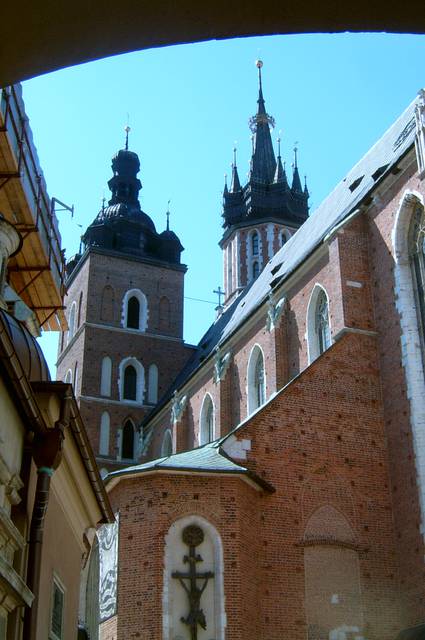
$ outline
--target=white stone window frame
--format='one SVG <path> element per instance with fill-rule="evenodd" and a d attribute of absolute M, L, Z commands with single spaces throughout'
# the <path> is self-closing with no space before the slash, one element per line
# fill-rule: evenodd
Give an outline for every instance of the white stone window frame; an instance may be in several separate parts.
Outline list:
<path fill-rule="evenodd" d="M 110 415 L 108 411 L 104 411 L 101 415 L 99 437 L 99 455 L 109 457 L 110 437 Z"/>
<path fill-rule="evenodd" d="M 76 331 L 76 320 L 77 306 L 76 301 L 73 301 L 71 305 L 68 322 L 67 342 L 67 346 L 74 336 Z"/>
<path fill-rule="evenodd" d="M 164 434 L 162 441 L 161 448 L 161 457 L 168 457 L 168 456 L 173 454 L 174 450 L 173 443 L 173 438 L 171 429 L 167 429 Z M 171 453 L 168 453 L 167 448 L 166 450 L 167 445 L 170 445 Z"/>
<path fill-rule="evenodd" d="M 121 317 L 121 321 L 122 327 L 129 331 L 140 333 L 146 332 L 147 328 L 149 315 L 147 297 L 140 289 L 133 288 L 126 292 L 123 298 Z M 127 327 L 128 311 L 128 302 L 132 297 L 136 297 L 139 303 L 139 328 L 135 329 L 136 328 Z"/>
<path fill-rule="evenodd" d="M 159 373 L 157 365 L 153 363 L 149 366 L 148 373 L 148 404 L 156 404 L 158 401 L 158 391 Z"/>
<path fill-rule="evenodd" d="M 101 366 L 100 393 L 101 396 L 106 397 L 111 397 L 112 369 L 112 360 L 109 356 L 105 355 L 102 357 Z"/>
<path fill-rule="evenodd" d="M 199 445 L 201 446 L 208 443 L 213 441 L 216 436 L 216 414 L 214 402 L 211 395 L 208 391 L 204 396 L 201 408 L 199 420 L 199 430 L 198 437 Z M 212 408 L 212 430 L 211 439 L 209 436 L 207 419 L 209 406 Z"/>
<path fill-rule="evenodd" d="M 324 293 L 327 299 L 330 341 L 332 345 L 332 331 L 330 315 L 330 299 L 325 287 L 321 284 L 316 282 L 311 292 L 307 308 L 306 327 L 307 353 L 309 365 L 317 359 L 321 355 L 318 336 L 316 329 L 316 314 L 318 298 L 321 293 Z"/>
<path fill-rule="evenodd" d="M 266 362 L 264 352 L 261 346 L 257 342 L 251 349 L 248 361 L 247 372 L 247 384 L 246 388 L 247 404 L 247 416 L 251 415 L 258 409 L 265 404 L 267 397 L 267 383 Z M 256 395 L 255 375 L 258 359 L 261 355 L 263 362 L 264 386 L 264 402 L 258 406 Z"/>
<path fill-rule="evenodd" d="M 192 514 L 179 519 L 171 525 L 165 537 L 165 549 L 163 583 L 163 594 L 162 598 L 163 610 L 163 640 L 174 640 L 173 630 L 171 628 L 171 607 L 169 587 L 171 583 L 177 583 L 171 576 L 173 570 L 171 552 L 177 540 L 181 540 L 183 531 L 186 526 L 193 525 L 199 526 L 209 537 L 213 544 L 214 558 L 214 601 L 215 623 L 215 633 L 214 640 L 225 640 L 225 631 L 227 623 L 225 611 L 224 573 L 223 545 L 220 535 L 215 527 L 203 517 L 196 514 Z"/>
<path fill-rule="evenodd" d="M 144 368 L 141 362 L 131 355 L 130 357 L 125 358 L 120 362 L 119 367 L 118 383 L 119 397 L 120 401 L 130 404 L 141 405 L 143 404 L 145 389 L 145 377 Z M 132 400 L 124 398 L 124 375 L 125 369 L 128 365 L 131 365 L 135 368 L 137 377 L 136 382 L 136 400 Z"/>
<path fill-rule="evenodd" d="M 410 404 L 410 419 L 418 488 L 421 516 L 420 531 L 425 536 L 425 443 L 423 435 L 425 431 L 425 399 L 424 390 L 425 380 L 422 349 L 422 343 L 418 318 L 414 276 L 410 258 L 409 235 L 412 218 L 418 206 L 424 208 L 424 198 L 418 191 L 406 190 L 400 200 L 398 209 L 396 213 L 392 236 L 395 265 L 394 272 L 394 283 L 395 303 L 400 318 L 402 363 L 405 373 L 408 400 Z"/>

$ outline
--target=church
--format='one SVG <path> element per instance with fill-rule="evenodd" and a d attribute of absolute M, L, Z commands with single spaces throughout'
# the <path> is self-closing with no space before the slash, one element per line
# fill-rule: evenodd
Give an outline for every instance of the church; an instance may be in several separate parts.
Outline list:
<path fill-rule="evenodd" d="M 67 331 L 62 334 L 58 357 L 58 378 L 72 384 L 119 525 L 111 537 L 105 524 L 88 564 L 85 625 L 90 638 L 158 640 L 305 640 L 395 639 L 402 630 L 424 623 L 425 443 L 425 301 L 424 209 L 425 143 L 425 91 L 419 95 L 310 216 L 308 187 L 300 181 L 296 154 L 289 178 L 278 147 L 276 155 L 269 132 L 275 120 L 267 113 L 258 61 L 259 88 L 256 113 L 249 122 L 254 139 L 248 183 L 241 184 L 235 157 L 230 184 L 223 189 L 222 247 L 225 301 L 196 348 L 183 341 L 183 300 L 185 265 L 181 263 L 182 243 L 169 226 L 160 233 L 140 205 L 139 157 L 125 145 L 112 159 L 111 198 L 84 233 L 84 250 L 67 263 Z"/>

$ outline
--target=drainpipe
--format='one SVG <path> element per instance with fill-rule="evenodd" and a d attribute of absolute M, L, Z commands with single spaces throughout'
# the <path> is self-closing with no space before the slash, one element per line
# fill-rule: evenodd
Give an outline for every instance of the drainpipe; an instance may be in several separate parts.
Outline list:
<path fill-rule="evenodd" d="M 43 433 L 36 433 L 34 438 L 32 452 L 33 459 L 37 468 L 37 481 L 31 521 L 28 545 L 29 549 L 28 555 L 27 584 L 35 596 L 32 607 L 25 610 L 23 640 L 36 640 L 37 618 L 39 603 L 39 596 L 42 552 L 43 546 L 44 523 L 49 499 L 51 477 L 61 461 L 64 432 L 69 423 L 70 403 L 72 396 L 70 384 L 62 400 L 59 418 L 52 429 L 48 429 Z"/>

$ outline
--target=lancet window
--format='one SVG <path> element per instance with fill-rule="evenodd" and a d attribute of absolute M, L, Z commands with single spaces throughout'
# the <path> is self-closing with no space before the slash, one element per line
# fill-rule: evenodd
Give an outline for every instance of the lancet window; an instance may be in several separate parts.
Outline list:
<path fill-rule="evenodd" d="M 214 440 L 214 408 L 212 399 L 210 395 L 206 393 L 203 403 L 201 411 L 200 424 L 200 444 L 205 444 Z"/>
<path fill-rule="evenodd" d="M 125 367 L 124 374 L 123 397 L 127 400 L 137 400 L 137 374 L 136 370 L 133 365 L 130 364 Z"/>
<path fill-rule="evenodd" d="M 133 424 L 132 424 L 131 420 L 127 420 L 124 425 L 122 431 L 121 454 L 121 459 L 134 459 L 134 437 L 135 433 Z"/>
<path fill-rule="evenodd" d="M 248 413 L 251 413 L 264 404 L 266 397 L 266 387 L 265 374 L 264 357 L 261 348 L 256 344 L 251 353 L 251 354 L 248 366 Z"/>
<path fill-rule="evenodd" d="M 322 290 L 318 297 L 316 304 L 316 308 L 315 325 L 318 344 L 319 354 L 322 354 L 331 344 L 328 302 L 326 293 Z"/>

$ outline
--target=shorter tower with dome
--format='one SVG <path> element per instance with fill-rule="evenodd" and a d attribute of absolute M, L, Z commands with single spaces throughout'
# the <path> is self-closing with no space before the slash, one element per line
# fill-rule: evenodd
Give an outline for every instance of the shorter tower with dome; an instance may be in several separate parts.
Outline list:
<path fill-rule="evenodd" d="M 128 149 L 128 127 L 125 148 L 118 151 L 112 159 L 112 176 L 107 185 L 112 193 L 108 204 L 103 206 L 82 237 L 83 249 L 67 263 L 68 291 L 65 303 L 68 309 L 69 332 L 62 334 L 58 357 L 58 378 L 72 382 L 100 469 L 106 470 L 126 465 L 139 458 L 148 444 L 141 435 L 140 426 L 142 420 L 169 386 L 193 350 L 183 342 L 183 301 L 185 265 L 181 263 L 182 244 L 177 236 L 169 227 L 169 214 L 165 231 L 158 232 L 151 217 L 141 209 L 139 195 L 142 185 L 139 179 L 140 163 L 138 154 Z"/>

